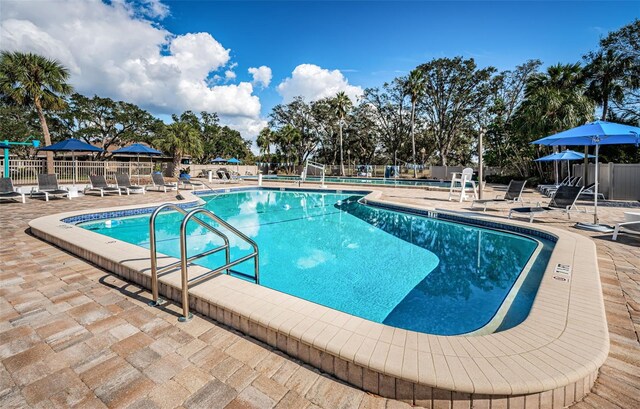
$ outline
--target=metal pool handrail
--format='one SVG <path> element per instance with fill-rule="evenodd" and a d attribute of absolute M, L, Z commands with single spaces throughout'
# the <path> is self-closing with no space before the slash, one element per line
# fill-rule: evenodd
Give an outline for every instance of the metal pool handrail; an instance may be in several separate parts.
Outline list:
<path fill-rule="evenodd" d="M 225 245 L 227 249 L 227 255 L 226 264 L 195 279 L 192 283 L 196 283 L 225 270 L 230 274 L 230 268 L 253 258 L 254 258 L 254 282 L 259 285 L 259 251 L 257 243 L 234 227 L 207 209 L 198 208 L 189 212 L 183 219 L 180 229 L 181 269 L 182 300 L 183 310 L 183 316 L 178 319 L 182 322 L 188 321 L 192 316 L 189 311 L 188 290 L 189 283 L 187 266 L 188 262 L 208 255 L 220 249 L 218 248 L 187 258 L 187 237 L 186 230 L 188 222 L 195 216 L 199 214 L 205 215 L 216 222 L 225 227 L 250 244 L 253 248 L 253 253 L 233 261 L 229 261 L 228 250 L 228 239 L 221 232 L 217 232 L 225 237 Z M 195 220 L 201 220 L 196 218 Z"/>
<path fill-rule="evenodd" d="M 157 258 L 156 225 L 156 217 L 163 211 L 169 209 L 177 211 L 185 216 L 188 212 L 175 204 L 168 203 L 160 206 L 155 209 L 150 218 L 150 250 L 151 272 L 151 286 L 153 301 L 148 304 L 154 306 L 160 305 L 158 293 L 158 285 L 157 274 L 178 266 L 179 262 L 168 265 L 159 270 L 157 267 Z M 226 249 L 226 262 L 228 263 L 230 259 L 229 246 L 229 242 L 227 237 L 200 219 L 196 219 L 196 222 L 200 225 L 223 239 L 225 244 L 208 253 L 208 254 L 212 254 L 223 249 Z"/>
<path fill-rule="evenodd" d="M 189 312 L 188 293 L 188 287 L 189 283 L 187 266 L 189 262 L 225 250 L 225 261 L 224 265 L 197 278 L 192 284 L 226 270 L 227 275 L 231 273 L 230 268 L 254 257 L 254 277 L 237 272 L 236 273 L 253 279 L 259 285 L 259 267 L 258 246 L 253 240 L 213 213 L 203 208 L 198 208 L 188 212 L 174 204 L 169 203 L 160 206 L 153 211 L 150 221 L 151 286 L 153 299 L 149 304 L 153 306 L 159 305 L 158 292 L 158 273 L 172 269 L 180 265 L 181 269 L 183 316 L 178 319 L 183 322 L 192 318 Z M 230 247 L 228 237 L 217 229 L 199 218 L 193 219 L 200 225 L 223 239 L 224 244 L 220 246 L 187 258 L 187 239 L 186 228 L 189 221 L 197 214 L 203 214 L 229 230 L 250 244 L 253 248 L 253 253 L 230 262 Z M 166 266 L 161 269 L 157 269 L 157 251 L 155 230 L 157 215 L 167 209 L 173 209 L 184 215 L 181 225 L 180 234 L 181 260 Z"/>

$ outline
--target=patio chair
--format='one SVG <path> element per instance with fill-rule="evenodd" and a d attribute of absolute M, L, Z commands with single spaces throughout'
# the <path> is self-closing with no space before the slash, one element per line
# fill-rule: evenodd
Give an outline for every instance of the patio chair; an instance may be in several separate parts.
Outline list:
<path fill-rule="evenodd" d="M 579 186 L 582 180 L 582 179 L 581 175 L 580 177 L 576 176 L 577 177 L 572 177 L 568 183 L 567 182 L 566 186 L 571 186 L 576 187 L 574 186 Z M 558 190 L 559 186 L 558 187 L 548 188 L 544 189 L 544 194 L 550 197 L 554 195 L 557 190 Z"/>
<path fill-rule="evenodd" d="M 120 190 L 126 192 L 128 196 L 131 193 L 141 193 L 145 195 L 146 191 L 144 186 L 134 185 L 131 183 L 130 178 L 128 174 L 115 174 L 116 181 L 116 185 Z"/>
<path fill-rule="evenodd" d="M 591 198 L 595 197 L 595 183 L 592 183 L 584 188 L 580 196 L 587 196 Z M 599 192 L 598 193 L 598 198 L 603 200 L 607 200 L 606 199 L 603 193 Z"/>
<path fill-rule="evenodd" d="M 42 196 L 46 199 L 44 200 L 48 202 L 50 197 L 62 197 L 66 196 L 71 201 L 71 197 L 68 190 L 64 189 L 59 186 L 56 174 L 38 174 L 38 188 L 33 188 L 30 193 L 30 197 L 37 196 Z"/>
<path fill-rule="evenodd" d="M 549 188 L 557 188 L 560 186 L 564 185 L 568 185 L 569 183 L 573 178 L 569 176 L 566 176 L 560 183 L 556 184 L 542 184 L 538 185 L 537 189 L 541 192 Z"/>
<path fill-rule="evenodd" d="M 152 183 L 152 187 L 156 188 L 159 190 L 163 190 L 166 194 L 167 190 L 167 189 L 172 190 L 177 190 L 178 186 L 177 183 L 166 183 L 162 174 L 160 173 L 154 173 L 151 175 Z"/>
<path fill-rule="evenodd" d="M 7 177 L 2 177 L 0 180 L 0 200 L 13 200 L 21 198 L 22 203 L 26 203 L 25 194 L 17 191 L 17 189 L 13 186 L 12 179 Z"/>
<path fill-rule="evenodd" d="M 537 214 L 545 213 L 555 211 L 561 211 L 567 213 L 569 220 L 571 210 L 575 208 L 577 210 L 575 204 L 583 188 L 581 187 L 565 186 L 561 186 L 554 195 L 547 206 L 526 207 L 514 208 L 510 209 L 508 218 L 511 219 L 514 212 L 518 214 L 527 215 L 529 216 L 529 223 L 533 222 L 534 216 Z"/>
<path fill-rule="evenodd" d="M 228 172 L 225 168 L 221 168 L 217 170 L 216 173 L 222 184 L 223 183 L 228 183 L 230 182 L 230 178 Z"/>
<path fill-rule="evenodd" d="M 109 186 L 106 179 L 103 175 L 90 175 L 90 185 L 84 188 L 84 194 L 91 192 L 99 192 L 101 197 L 104 197 L 105 193 L 109 194 L 111 193 L 121 195 L 121 189 L 117 187 Z"/>
<path fill-rule="evenodd" d="M 230 182 L 231 183 L 239 183 L 241 180 L 240 176 L 237 172 L 231 171 L 226 171 L 225 173 L 227 178 Z"/>
<path fill-rule="evenodd" d="M 181 177 L 180 176 L 179 181 L 183 188 L 186 188 L 187 186 L 191 186 L 192 190 L 201 189 L 201 190 L 205 189 L 205 185 L 203 182 L 189 178 L 185 177 Z"/>
<path fill-rule="evenodd" d="M 625 212 L 624 214 L 625 218 L 625 222 L 617 223 L 614 229 L 612 240 L 616 241 L 621 227 L 636 232 L 640 232 L 640 212 Z"/>
<path fill-rule="evenodd" d="M 472 203 L 472 208 L 474 208 L 476 204 L 484 205 L 483 211 L 486 211 L 487 205 L 491 204 L 504 203 L 509 203 L 521 202 L 522 200 L 521 196 L 527 181 L 519 181 L 511 180 L 507 188 L 506 193 L 502 197 L 498 196 L 493 199 L 475 199 Z"/>

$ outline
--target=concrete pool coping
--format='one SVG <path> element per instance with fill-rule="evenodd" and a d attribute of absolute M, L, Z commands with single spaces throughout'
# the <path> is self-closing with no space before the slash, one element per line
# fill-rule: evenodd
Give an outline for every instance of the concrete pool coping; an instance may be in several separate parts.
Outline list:
<path fill-rule="evenodd" d="M 476 336 L 439 336 L 413 332 L 375 323 L 285 294 L 224 275 L 219 275 L 190 289 L 190 303 L 195 310 L 269 344 L 367 391 L 421 405 L 430 405 L 440 401 L 473 403 L 474 407 L 503 403 L 511 406 L 563 407 L 581 399 L 589 391 L 608 352 L 609 341 L 594 244 L 590 239 L 558 229 L 513 221 L 499 223 L 524 227 L 555 235 L 557 242 L 528 318 L 518 326 L 499 333 Z M 132 281 L 150 288 L 149 251 L 61 221 L 67 218 L 84 214 L 153 207 L 149 204 L 72 212 L 42 217 L 29 222 L 35 235 Z M 159 279 L 161 294 L 170 299 L 180 300 L 180 271 L 172 271 Z M 553 271 L 557 264 L 571 265 L 569 277 Z M 191 266 L 189 271 L 192 278 L 209 271 L 199 266 Z M 365 196 L 368 201 L 380 201 L 381 192 L 374 191 Z M 195 202 L 198 198 L 187 191 L 182 191 L 187 200 L 176 203 Z M 159 266 L 178 261 L 170 257 L 159 257 Z M 421 208 L 384 200 L 384 202 L 408 209 Z M 495 218 L 472 215 L 474 219 L 496 222 Z"/>

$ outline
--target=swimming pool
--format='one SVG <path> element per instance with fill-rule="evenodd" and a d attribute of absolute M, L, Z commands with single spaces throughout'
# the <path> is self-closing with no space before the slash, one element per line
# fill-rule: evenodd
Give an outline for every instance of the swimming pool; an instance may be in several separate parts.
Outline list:
<path fill-rule="evenodd" d="M 352 193 L 263 190 L 251 190 L 204 196 L 205 206 L 255 240 L 260 248 L 261 285 L 370 320 L 401 328 L 434 334 L 451 335 L 475 331 L 490 322 L 500 310 L 524 270 L 527 275 L 500 322 L 499 330 L 512 327 L 526 318 L 553 245 L 541 239 L 363 205 L 358 202 L 362 195 Z M 148 215 L 82 223 L 81 227 L 130 243 L 149 248 Z M 178 258 L 179 213 L 165 213 L 158 217 L 158 251 Z M 190 255 L 221 243 L 216 236 L 194 224 L 189 227 Z M 249 246 L 231 236 L 233 259 L 249 252 Z M 213 255 L 197 263 L 212 268 L 222 265 L 222 255 Z M 247 266 L 238 268 L 241 272 L 252 273 L 250 261 Z"/>

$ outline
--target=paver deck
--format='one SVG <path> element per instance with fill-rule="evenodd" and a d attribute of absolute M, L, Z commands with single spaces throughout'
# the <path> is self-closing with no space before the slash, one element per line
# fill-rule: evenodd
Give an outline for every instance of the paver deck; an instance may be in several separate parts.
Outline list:
<path fill-rule="evenodd" d="M 409 407 L 403 403 L 374 396 L 348 386 L 265 345 L 213 321 L 199 316 L 187 324 L 177 324 L 180 307 L 172 304 L 160 309 L 147 307 L 149 292 L 29 235 L 27 221 L 46 214 L 135 203 L 147 203 L 173 199 L 175 194 L 150 193 L 144 196 L 99 198 L 93 197 L 45 202 L 33 199 L 26 204 L 0 203 L 0 317 L 0 407 L 267 407 L 324 407 Z M 579 214 L 568 224 L 566 217 L 540 217 L 537 222 L 568 229 L 592 237 L 596 243 L 612 348 L 593 390 L 577 407 L 640 407 L 640 277 L 640 241 L 637 236 L 621 235 L 618 242 L 611 242 L 610 236 L 579 231 L 569 227 L 576 221 L 589 221 L 592 215 Z M 376 188 L 383 191 L 383 198 L 397 202 L 445 208 L 468 210 L 470 204 L 445 201 L 446 194 L 416 189 Z M 611 223 L 621 220 L 624 209 L 601 208 L 602 222 Z M 497 217 L 506 217 L 506 210 L 486 212 Z M 534 192 L 527 197 L 538 199 Z"/>

